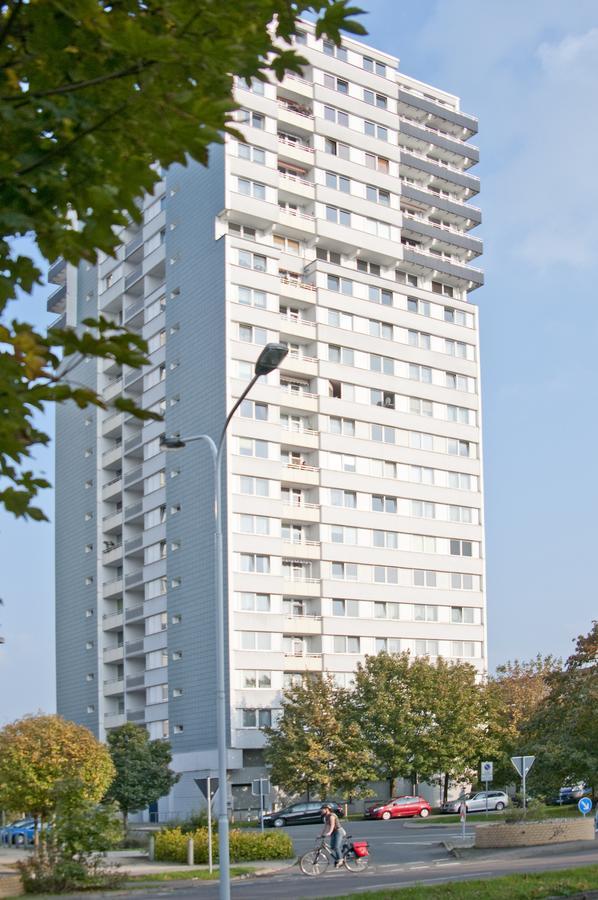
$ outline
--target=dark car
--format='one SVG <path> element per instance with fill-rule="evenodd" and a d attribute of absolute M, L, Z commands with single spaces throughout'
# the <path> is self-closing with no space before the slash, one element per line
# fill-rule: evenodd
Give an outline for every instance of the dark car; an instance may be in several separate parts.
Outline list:
<path fill-rule="evenodd" d="M 316 802 L 302 802 L 296 803 L 276 811 L 265 814 L 263 818 L 264 825 L 267 827 L 282 827 L 288 825 L 321 823 L 323 820 L 321 809 L 325 801 L 318 801 Z M 340 805 L 334 801 L 326 802 L 340 819 L 343 815 L 343 811 Z"/>
<path fill-rule="evenodd" d="M 423 818 L 427 817 L 431 812 L 431 806 L 423 797 L 415 796 L 403 796 L 394 798 L 385 803 L 379 803 L 367 808 L 364 812 L 364 818 L 388 820 L 392 818 L 419 816 Z"/>

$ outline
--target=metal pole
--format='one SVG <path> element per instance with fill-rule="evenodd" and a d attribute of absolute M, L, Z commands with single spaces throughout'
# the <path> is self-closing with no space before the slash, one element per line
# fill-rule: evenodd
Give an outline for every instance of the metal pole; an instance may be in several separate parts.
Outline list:
<path fill-rule="evenodd" d="M 213 869 L 212 835 L 211 797 L 211 779 L 209 775 L 207 778 L 207 805 L 208 827 L 208 860 L 209 872 L 212 873 Z"/>
<path fill-rule="evenodd" d="M 264 796 L 262 788 L 262 781 L 260 778 L 260 825 L 262 833 L 264 832 Z"/>
<path fill-rule="evenodd" d="M 486 816 L 488 813 L 488 782 L 486 779 L 485 784 L 485 794 L 486 792 L 485 801 L 485 808 Z"/>
<path fill-rule="evenodd" d="M 524 813 L 525 815 L 526 809 L 526 776 L 525 763 L 525 759 L 526 758 L 522 757 L 522 802 Z"/>

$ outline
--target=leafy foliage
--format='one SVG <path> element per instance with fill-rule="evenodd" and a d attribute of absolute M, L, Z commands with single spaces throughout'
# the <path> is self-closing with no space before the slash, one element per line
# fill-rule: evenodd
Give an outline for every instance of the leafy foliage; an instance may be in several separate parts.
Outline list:
<path fill-rule="evenodd" d="M 294 856 L 293 845 L 289 836 L 278 831 L 262 833 L 234 829 L 229 832 L 230 856 L 232 862 L 241 862 L 255 860 L 288 859 Z M 187 840 L 192 837 L 194 845 L 194 860 L 196 864 L 204 864 L 208 862 L 208 832 L 206 828 L 200 828 L 191 834 L 185 833 L 179 827 L 160 830 L 156 836 L 155 859 L 162 861 L 185 863 L 187 859 Z M 216 830 L 212 837 L 214 858 L 218 860 L 218 836 Z"/>
<path fill-rule="evenodd" d="M 267 735 L 266 759 L 272 767 L 271 775 L 274 782 L 290 794 L 308 792 L 322 799 L 329 798 L 338 792 L 342 796 L 356 796 L 374 775 L 374 759 L 356 720 L 348 718 L 350 698 L 346 692 L 336 688 L 331 677 L 315 676 L 285 691 L 282 716 L 276 726 L 264 730 Z"/>
<path fill-rule="evenodd" d="M 248 79 L 282 78 L 286 70 L 300 72 L 303 59 L 290 45 L 300 16 L 309 12 L 317 17 L 316 31 L 339 43 L 341 29 L 359 35 L 366 31 L 353 17 L 361 12 L 344 0 L 152 0 L 46 0 L 42 3 L 8 0 L 0 6 L 0 280 L 0 316 L 9 300 L 40 282 L 40 272 L 28 257 L 12 254 L 9 237 L 34 233 L 45 258 L 95 262 L 98 249 L 112 255 L 119 242 L 118 232 L 130 219 L 140 221 L 137 199 L 160 179 L 158 168 L 185 162 L 188 156 L 204 165 L 208 163 L 209 144 L 222 142 L 224 133 L 234 133 L 233 73 Z M 45 338 L 27 323 L 13 322 L 0 328 L 0 477 L 9 484 L 0 493 L 0 502 L 16 515 L 42 519 L 44 515 L 31 501 L 48 482 L 23 468 L 35 445 L 49 441 L 33 424 L 34 412 L 50 402 L 104 403 L 93 391 L 70 387 L 58 365 L 57 347 L 68 361 L 77 352 L 138 366 L 144 363 L 145 344 L 116 325 L 87 324 L 98 331 L 96 339 L 59 330 Z"/>
<path fill-rule="evenodd" d="M 170 743 L 163 740 L 150 740 L 146 729 L 131 722 L 109 731 L 107 738 L 110 754 L 115 770 L 115 776 L 106 794 L 106 799 L 113 801 L 118 805 L 126 821 L 128 814 L 142 809 L 166 794 L 181 777 L 170 769 L 171 755 Z"/>
<path fill-rule="evenodd" d="M 4 727 L 0 733 L 0 807 L 21 811 L 38 818 L 46 819 L 55 812 L 60 796 L 65 803 L 64 793 L 67 785 L 72 794 L 71 803 L 97 802 L 102 798 L 114 776 L 115 770 L 106 747 L 98 741 L 88 729 L 55 715 L 27 716 Z"/>

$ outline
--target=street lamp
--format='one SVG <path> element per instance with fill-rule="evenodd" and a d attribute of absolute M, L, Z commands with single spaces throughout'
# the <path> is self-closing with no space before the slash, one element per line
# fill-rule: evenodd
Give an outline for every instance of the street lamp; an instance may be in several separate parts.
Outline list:
<path fill-rule="evenodd" d="M 288 353 L 288 348 L 280 343 L 269 343 L 262 350 L 255 364 L 255 374 L 228 414 L 217 445 L 211 435 L 203 434 L 183 437 L 179 435 L 163 436 L 160 442 L 162 448 L 168 450 L 178 450 L 195 441 L 203 441 L 209 448 L 212 456 L 214 479 L 214 555 L 216 594 L 216 602 L 217 714 L 217 742 L 219 789 L 218 798 L 219 850 L 219 900 L 230 900 L 230 863 L 227 800 L 226 684 L 225 671 L 225 606 L 223 569 L 224 565 L 221 516 L 222 498 L 222 455 L 227 428 L 235 412 L 251 390 L 258 378 L 276 369 Z"/>

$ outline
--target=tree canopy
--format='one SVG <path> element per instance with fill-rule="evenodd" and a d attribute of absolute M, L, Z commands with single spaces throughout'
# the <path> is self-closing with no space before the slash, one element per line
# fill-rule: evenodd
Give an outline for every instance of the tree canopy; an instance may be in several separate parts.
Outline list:
<path fill-rule="evenodd" d="M 106 746 L 100 743 L 88 729 L 55 715 L 40 715 L 26 717 L 3 728 L 0 732 L 0 807 L 29 814 L 37 817 L 46 818 L 53 813 L 61 795 L 61 786 L 67 783 L 73 786 L 81 801 L 100 802 L 114 776 L 115 769 Z"/>
<path fill-rule="evenodd" d="M 130 220 L 140 221 L 137 199 L 160 179 L 158 168 L 192 159 L 207 165 L 210 144 L 221 142 L 225 133 L 234 131 L 233 76 L 281 79 L 286 71 L 300 71 L 303 60 L 291 44 L 301 15 L 315 15 L 317 33 L 339 43 L 341 30 L 364 35 L 365 28 L 352 17 L 362 12 L 344 0 L 68 0 L 5 0 L 0 11 L 0 316 L 9 300 L 29 291 L 42 275 L 29 258 L 12 252 L 10 237 L 33 233 L 44 256 L 51 260 L 61 256 L 74 265 L 83 260 L 95 261 L 99 250 L 111 255 L 119 242 L 118 231 Z M 23 468 L 35 445 L 48 440 L 33 424 L 34 412 L 45 404 L 73 399 L 81 405 L 104 402 L 92 392 L 71 387 L 59 371 L 59 348 L 67 358 L 74 353 L 110 357 L 130 365 L 142 365 L 144 343 L 113 323 L 106 323 L 84 338 L 55 331 L 43 336 L 26 322 L 0 324 L 0 474 L 8 484 L 0 493 L 0 502 L 17 515 L 45 516 L 31 501 L 48 482 Z"/>

